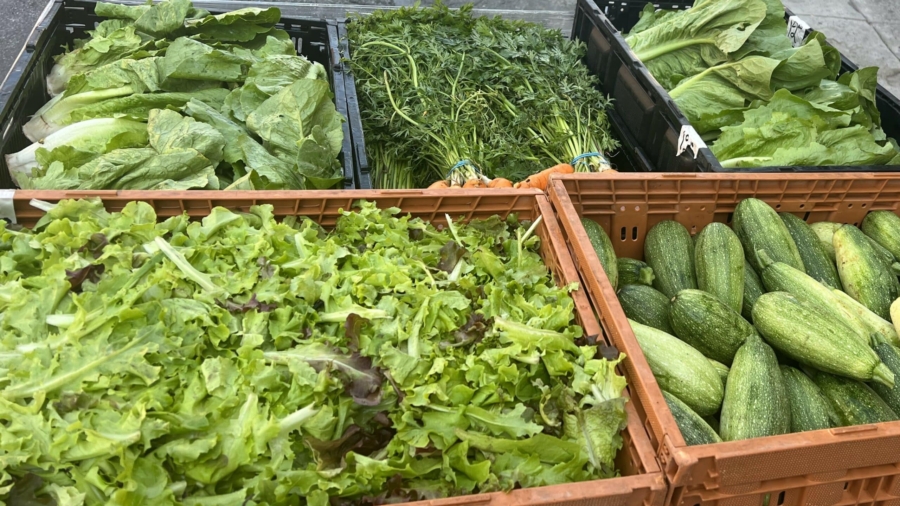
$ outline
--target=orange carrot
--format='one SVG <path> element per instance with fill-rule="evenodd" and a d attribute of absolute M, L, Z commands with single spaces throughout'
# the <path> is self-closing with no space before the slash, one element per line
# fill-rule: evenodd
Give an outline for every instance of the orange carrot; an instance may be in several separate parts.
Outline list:
<path fill-rule="evenodd" d="M 553 174 L 569 174 L 574 173 L 574 168 L 569 164 L 564 163 L 544 170 L 536 174 L 531 175 L 526 179 L 518 184 L 515 188 L 533 188 L 542 190 L 546 190 L 549 183 L 550 176 Z"/>
<path fill-rule="evenodd" d="M 463 188 L 485 188 L 486 186 L 482 180 L 480 179 L 469 179 L 464 183 Z"/>
<path fill-rule="evenodd" d="M 444 180 L 440 180 L 431 184 L 428 188 L 429 189 L 446 189 L 450 187 L 450 185 Z"/>
<path fill-rule="evenodd" d="M 488 183 L 486 187 L 493 188 L 512 188 L 513 184 L 510 180 L 503 178 L 495 178 Z"/>

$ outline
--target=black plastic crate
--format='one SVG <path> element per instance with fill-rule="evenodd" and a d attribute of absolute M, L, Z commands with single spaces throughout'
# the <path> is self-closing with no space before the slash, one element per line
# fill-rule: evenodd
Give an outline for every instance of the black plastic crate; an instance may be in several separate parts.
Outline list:
<path fill-rule="evenodd" d="M 648 70 L 637 58 L 620 33 L 629 31 L 639 19 L 640 12 L 648 2 L 644 0 L 578 0 L 571 38 L 582 40 L 587 46 L 586 64 L 600 77 L 602 89 L 613 99 L 613 109 L 610 113 L 610 119 L 616 133 L 623 144 L 622 153 L 635 170 L 661 172 L 871 172 L 898 171 L 900 166 L 783 166 L 739 169 L 724 169 L 706 146 L 699 149 L 695 159 L 693 150 L 688 147 L 678 156 L 679 146 L 686 147 L 681 138 L 694 130 L 664 88 L 653 78 Z M 888 137 L 900 139 L 900 100 L 879 85 L 876 100 L 881 115 L 882 127 Z M 655 1 L 654 6 L 666 9 L 689 9 L 693 2 Z M 859 67 L 842 55 L 842 72 L 853 71 Z M 787 10 L 786 19 L 793 15 Z"/>
<path fill-rule="evenodd" d="M 95 0 L 51 0 L 36 24 L 23 49 L 0 88 L 0 189 L 16 188 L 10 178 L 4 156 L 18 151 L 28 146 L 30 142 L 21 131 L 22 125 L 50 98 L 45 89 L 45 79 L 54 63 L 54 56 L 63 53 L 66 46 L 71 47 L 75 40 L 89 37 L 86 31 L 94 29 L 102 19 L 94 13 Z M 276 26 L 289 33 L 299 53 L 314 62 L 322 64 L 327 70 L 337 110 L 347 120 L 343 125 L 344 135 L 343 146 L 339 159 L 344 170 L 344 189 L 359 188 L 354 165 L 354 152 L 350 129 L 353 119 L 347 112 L 351 109 L 356 112 L 358 124 L 358 103 L 350 109 L 347 96 L 356 97 L 355 87 L 348 91 L 342 64 L 338 33 L 345 30 L 343 21 L 281 16 L 281 22 Z M 266 7 L 266 4 L 251 2 L 222 2 L 194 0 L 193 5 L 216 14 L 246 7 Z M 129 4 L 144 3 L 139 1 L 122 1 Z"/>

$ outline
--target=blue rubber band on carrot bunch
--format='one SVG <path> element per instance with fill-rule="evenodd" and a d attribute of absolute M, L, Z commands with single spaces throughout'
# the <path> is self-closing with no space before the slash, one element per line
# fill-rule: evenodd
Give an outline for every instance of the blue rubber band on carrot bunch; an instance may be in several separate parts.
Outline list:
<path fill-rule="evenodd" d="M 486 187 L 485 177 L 479 167 L 468 159 L 464 159 L 456 163 L 450 170 L 445 179 L 450 181 L 450 187 L 475 188 L 482 188 Z"/>
<path fill-rule="evenodd" d="M 600 172 L 612 169 L 612 167 L 608 159 L 600 152 L 589 152 L 577 156 L 572 160 L 571 164 L 578 172 L 578 166 L 581 165 L 588 167 L 588 172 L 594 172 L 592 164 L 584 160 L 595 157 L 600 158 L 600 163 L 596 172 Z"/>

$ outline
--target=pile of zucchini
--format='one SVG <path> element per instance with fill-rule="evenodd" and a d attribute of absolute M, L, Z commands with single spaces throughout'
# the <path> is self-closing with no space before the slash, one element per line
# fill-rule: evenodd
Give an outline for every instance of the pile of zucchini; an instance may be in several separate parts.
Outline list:
<path fill-rule="evenodd" d="M 645 239 L 644 260 L 617 258 L 610 239 L 596 222 L 582 218 L 582 223 L 611 283 L 615 286 L 622 307 L 687 444 L 696 445 L 900 419 L 900 380 L 895 385 L 895 375 L 900 374 L 900 285 L 900 217 L 889 211 L 870 211 L 860 227 L 828 222 L 809 224 L 790 213 L 779 213 L 759 199 L 744 199 L 734 210 L 733 227 L 713 222 L 693 238 L 684 226 L 674 221 L 663 221 L 652 228 Z"/>

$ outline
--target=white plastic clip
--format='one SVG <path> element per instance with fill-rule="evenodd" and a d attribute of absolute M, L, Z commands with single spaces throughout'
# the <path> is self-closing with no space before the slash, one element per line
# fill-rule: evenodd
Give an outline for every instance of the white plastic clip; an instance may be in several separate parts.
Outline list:
<path fill-rule="evenodd" d="M 0 190 L 0 219 L 5 219 L 14 224 L 18 223 L 15 215 L 14 200 L 15 190 Z"/>
<path fill-rule="evenodd" d="M 787 37 L 791 40 L 793 48 L 801 46 L 806 38 L 813 29 L 805 22 L 796 16 L 790 16 L 787 25 Z"/>
<path fill-rule="evenodd" d="M 693 158 L 696 159 L 701 148 L 707 147 L 706 144 L 692 126 L 684 125 L 681 130 L 678 141 L 678 146 L 676 156 L 679 156 L 689 149 L 693 152 Z"/>

